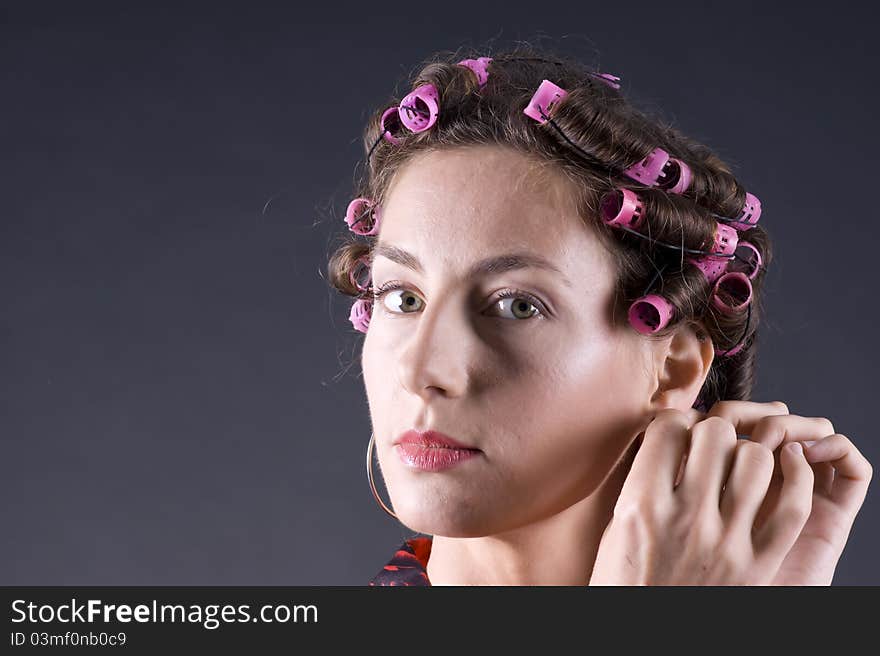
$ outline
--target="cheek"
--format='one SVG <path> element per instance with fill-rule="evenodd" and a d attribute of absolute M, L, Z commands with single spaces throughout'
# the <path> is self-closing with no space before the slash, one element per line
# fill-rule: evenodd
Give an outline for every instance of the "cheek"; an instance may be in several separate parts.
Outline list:
<path fill-rule="evenodd" d="M 555 481 L 557 494 L 564 494 L 563 489 L 575 486 L 586 493 L 602 481 L 638 430 L 645 393 L 645 377 L 638 350 L 629 344 L 621 345 L 611 337 L 603 335 L 601 339 L 585 337 L 559 340 L 560 346 L 548 349 L 542 362 L 535 365 L 512 406 L 516 406 L 520 422 L 507 422 L 516 438 L 512 450 L 503 454 L 503 458 L 523 477 L 539 481 Z M 564 344 L 578 344 L 578 349 L 567 348 Z"/>

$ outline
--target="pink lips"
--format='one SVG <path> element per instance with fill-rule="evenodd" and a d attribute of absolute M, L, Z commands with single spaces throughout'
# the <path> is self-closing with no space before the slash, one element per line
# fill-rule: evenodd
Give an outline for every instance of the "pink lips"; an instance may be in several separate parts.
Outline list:
<path fill-rule="evenodd" d="M 444 434 L 437 431 L 430 431 L 421 432 L 414 430 L 409 430 L 402 434 L 395 442 L 398 455 L 405 464 L 411 467 L 427 471 L 439 471 L 453 466 L 480 454 L 480 450 L 463 444 Z"/>

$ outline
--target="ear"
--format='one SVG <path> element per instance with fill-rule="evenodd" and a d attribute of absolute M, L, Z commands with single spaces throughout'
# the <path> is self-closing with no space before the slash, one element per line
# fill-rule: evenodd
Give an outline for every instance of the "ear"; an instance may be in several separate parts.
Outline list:
<path fill-rule="evenodd" d="M 653 411 L 670 408 L 686 411 L 692 407 L 707 376 L 714 359 L 714 344 L 701 324 L 683 324 L 666 340 L 657 342 L 655 353 L 655 390 L 651 398 L 650 406 Z"/>

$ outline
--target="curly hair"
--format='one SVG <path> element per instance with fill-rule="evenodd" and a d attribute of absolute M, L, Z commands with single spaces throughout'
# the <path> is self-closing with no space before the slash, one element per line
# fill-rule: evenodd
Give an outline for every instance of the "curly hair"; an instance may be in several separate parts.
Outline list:
<path fill-rule="evenodd" d="M 456 62 L 479 56 L 470 48 L 437 52 L 421 64 L 411 82 L 411 90 L 430 83 L 438 90 L 440 113 L 431 129 L 418 132 L 398 130 L 395 144 L 383 137 L 390 125 L 381 123 L 384 112 L 402 102 L 395 97 L 371 114 L 362 140 L 368 160 L 355 193 L 381 207 L 396 173 L 417 153 L 448 148 L 488 144 L 509 147 L 526 156 L 537 167 L 555 166 L 571 183 L 580 218 L 592 229 L 617 262 L 613 322 L 627 321 L 627 308 L 653 285 L 675 309 L 671 322 L 645 339 L 663 339 L 685 322 L 695 329 L 699 340 L 709 337 L 717 350 L 743 345 L 735 354 L 715 357 L 694 406 L 704 410 L 721 399 L 744 400 L 751 394 L 756 370 L 757 329 L 763 312 L 761 290 L 766 269 L 771 261 L 770 239 L 761 225 L 748 229 L 748 241 L 760 255 L 762 265 L 752 280 L 751 302 L 737 312 L 722 311 L 711 302 L 713 288 L 702 272 L 685 257 L 685 249 L 712 250 L 718 218 L 741 216 L 747 193 L 724 162 L 708 147 L 686 136 L 666 122 L 634 107 L 618 89 L 580 62 L 525 43 L 492 55 L 487 82 L 482 87 L 474 71 Z M 329 283 L 343 295 L 372 301 L 372 288 L 356 284 L 362 262 L 371 262 L 376 237 L 349 234 L 328 259 Z M 669 185 L 649 186 L 623 175 L 621 171 L 645 159 L 657 146 L 688 165 L 693 179 L 684 193 L 669 193 Z M 638 192 L 650 239 L 641 238 L 606 224 L 601 215 L 601 201 L 610 192 L 623 189 Z M 544 78 L 552 81 L 569 92 L 552 110 L 554 123 L 539 124 L 522 112 Z M 718 288 L 719 299 L 737 299 Z M 675 249 L 661 246 L 660 241 L 677 245 Z"/>

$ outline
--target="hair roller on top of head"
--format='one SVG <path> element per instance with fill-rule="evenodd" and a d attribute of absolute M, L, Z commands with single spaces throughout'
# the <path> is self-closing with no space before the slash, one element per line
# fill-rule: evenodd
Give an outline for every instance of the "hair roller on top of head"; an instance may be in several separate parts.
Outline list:
<path fill-rule="evenodd" d="M 605 223 L 614 227 L 626 226 L 634 230 L 640 229 L 644 212 L 643 204 L 637 194 L 631 190 L 624 188 L 620 188 L 609 191 L 605 194 L 600 202 L 601 214 Z"/>
<path fill-rule="evenodd" d="M 568 94 L 567 92 L 549 80 L 544 79 L 522 112 L 542 125 L 549 120 L 549 115 L 555 105 L 565 98 Z"/>
<path fill-rule="evenodd" d="M 598 79 L 607 85 L 616 90 L 620 90 L 620 84 L 617 84 L 621 78 L 612 74 L 608 73 L 590 72 L 589 75 Z"/>
<path fill-rule="evenodd" d="M 727 268 L 737 247 L 738 241 L 738 235 L 735 229 L 720 222 L 716 222 L 714 241 L 711 253 L 698 258 L 689 257 L 688 261 L 695 265 L 701 270 L 708 282 L 713 283 L 722 275 Z"/>
<path fill-rule="evenodd" d="M 693 175 L 691 169 L 686 163 L 679 159 L 674 157 L 670 157 L 661 181 L 657 183 L 660 188 L 675 194 L 682 194 L 689 189 L 693 179 Z"/>
<path fill-rule="evenodd" d="M 643 159 L 624 170 L 623 173 L 630 178 L 648 186 L 652 186 L 656 185 L 661 177 L 665 175 L 664 171 L 669 163 L 670 159 L 670 155 L 662 148 L 657 147 Z"/>
<path fill-rule="evenodd" d="M 736 254 L 735 259 L 730 261 L 728 265 L 728 271 L 740 271 L 741 268 L 745 268 L 747 272 L 746 275 L 751 279 L 755 278 L 763 263 L 761 253 L 750 242 L 740 239 L 737 245 L 736 251 L 741 251 L 745 249 L 752 252 L 745 256 Z"/>
<path fill-rule="evenodd" d="M 386 109 L 382 115 L 380 121 L 382 128 L 382 137 L 394 145 L 399 145 L 401 140 L 394 136 L 390 124 L 395 123 L 399 126 L 399 107 L 395 105 Z"/>
<path fill-rule="evenodd" d="M 381 217 L 381 207 L 377 205 L 369 198 L 360 197 L 352 200 L 348 205 L 345 216 L 345 221 L 351 231 L 359 235 L 370 236 L 378 233 Z"/>
<path fill-rule="evenodd" d="M 741 214 L 736 221 L 730 224 L 738 230 L 745 231 L 750 229 L 759 222 L 761 211 L 761 204 L 759 199 L 748 191 L 745 195 L 745 200 Z"/>
<path fill-rule="evenodd" d="M 417 133 L 427 130 L 436 123 L 439 112 L 439 95 L 436 87 L 432 84 L 422 84 L 402 99 L 398 111 L 402 124 L 412 132 Z"/>
<path fill-rule="evenodd" d="M 475 59 L 465 59 L 457 62 L 457 65 L 467 67 L 475 73 L 480 87 L 484 87 L 488 80 L 488 64 L 492 61 L 492 57 L 482 57 Z"/>

